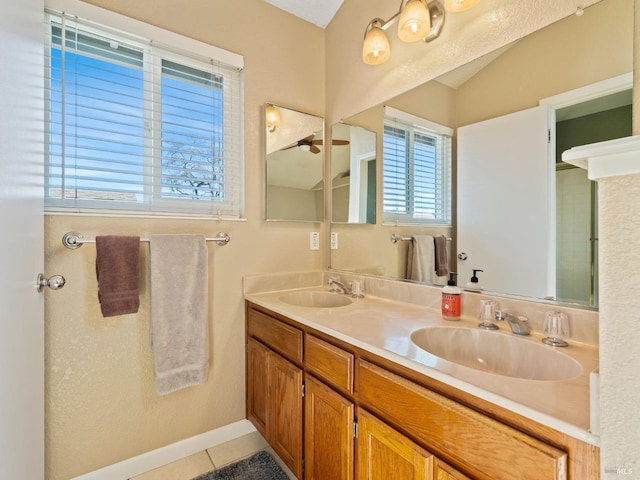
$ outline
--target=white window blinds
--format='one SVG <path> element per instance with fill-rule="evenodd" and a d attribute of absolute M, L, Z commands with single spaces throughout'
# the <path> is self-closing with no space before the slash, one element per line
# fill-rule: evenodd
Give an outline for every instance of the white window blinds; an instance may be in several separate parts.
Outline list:
<path fill-rule="evenodd" d="M 48 11 L 47 111 L 46 209 L 83 212 L 112 211 L 167 215 L 199 215 L 239 218 L 243 215 L 243 153 L 242 84 L 240 68 L 223 64 L 213 59 L 174 50 L 151 40 L 141 38 L 86 21 Z"/>
<path fill-rule="evenodd" d="M 451 225 L 451 130 L 386 106 L 383 139 L 383 218 L 385 223 Z"/>

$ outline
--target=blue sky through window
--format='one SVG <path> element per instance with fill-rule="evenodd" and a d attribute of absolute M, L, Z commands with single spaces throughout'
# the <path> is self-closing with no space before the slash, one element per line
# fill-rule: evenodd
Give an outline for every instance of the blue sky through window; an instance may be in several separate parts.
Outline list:
<path fill-rule="evenodd" d="M 61 28 L 54 25 L 52 29 L 52 42 L 50 62 L 49 135 L 49 196 L 60 198 L 63 186 L 66 198 L 108 199 L 141 202 L 153 187 L 164 196 L 188 198 L 222 198 L 224 177 L 223 78 L 212 73 L 163 60 L 159 104 L 151 102 L 154 80 L 145 77 L 142 50 L 114 40 L 67 29 L 65 53 L 61 49 Z M 154 139 L 161 138 L 161 159 L 148 159 L 155 155 Z M 153 118 L 161 120 L 154 126 Z"/>

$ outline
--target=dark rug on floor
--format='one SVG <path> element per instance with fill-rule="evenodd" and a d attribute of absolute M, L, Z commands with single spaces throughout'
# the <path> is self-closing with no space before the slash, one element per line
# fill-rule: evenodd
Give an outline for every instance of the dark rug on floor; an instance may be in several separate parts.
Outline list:
<path fill-rule="evenodd" d="M 280 467 L 269 453 L 265 451 L 260 451 L 252 456 L 214 471 L 204 474 L 193 479 L 194 480 L 288 480 L 288 476 Z"/>

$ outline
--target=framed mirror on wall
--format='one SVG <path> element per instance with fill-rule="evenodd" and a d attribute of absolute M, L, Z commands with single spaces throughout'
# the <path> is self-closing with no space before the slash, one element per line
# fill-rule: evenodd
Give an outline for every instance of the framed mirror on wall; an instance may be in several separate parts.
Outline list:
<path fill-rule="evenodd" d="M 575 146 L 629 135 L 631 115 L 631 81 L 616 82 L 613 90 L 593 94 L 594 86 L 620 78 L 628 79 L 633 67 L 633 0 L 603 0 L 578 16 L 570 16 L 475 61 L 346 120 L 355 124 L 366 117 L 368 127 L 382 135 L 385 105 L 454 129 L 452 202 L 454 216 L 451 230 L 420 229 L 402 224 L 385 225 L 379 215 L 375 225 L 356 226 L 332 224 L 331 231 L 340 234 L 339 250 L 331 250 L 331 269 L 371 273 L 394 279 L 406 279 L 406 242 L 391 243 L 390 236 L 394 234 L 402 237 L 443 234 L 452 238 L 451 269 L 459 272 L 458 253 L 465 253 L 468 268 L 485 270 L 480 279 L 486 291 L 506 295 L 517 295 L 567 304 L 597 307 L 597 225 L 593 221 L 597 207 L 590 184 L 584 173 L 555 162 L 562 155 L 553 151 L 556 143 L 560 151 Z M 462 127 L 468 127 L 536 107 L 548 99 L 577 92 L 588 93 L 580 102 L 553 104 L 553 119 L 543 132 L 545 154 L 539 156 L 545 167 L 538 190 L 549 202 L 541 213 L 535 200 L 524 197 L 531 175 L 517 171 L 522 155 L 513 153 L 493 174 L 487 166 L 482 171 L 485 177 L 500 179 L 507 169 L 515 176 L 507 182 L 483 183 L 472 190 L 467 184 L 468 174 L 477 179 L 477 172 L 465 171 L 459 143 Z M 464 238 L 460 238 L 461 220 L 479 218 L 477 212 L 460 210 L 480 206 L 479 193 L 495 194 L 494 205 L 515 205 L 516 198 L 522 207 L 507 217 L 494 217 L 472 227 Z M 514 216 L 544 225 L 540 242 L 545 244 L 547 259 L 529 267 L 522 266 L 518 259 L 530 256 L 533 251 L 517 238 L 524 230 L 514 225 Z M 497 237 L 522 247 L 508 263 L 507 271 L 499 271 L 488 259 L 477 265 L 479 248 L 469 244 L 466 239 L 478 238 L 479 228 L 487 228 L 486 246 L 502 260 L 507 251 L 495 247 Z M 544 283 L 529 291 L 515 290 L 513 279 L 527 275 L 527 269 L 537 268 Z M 464 151 L 472 164 L 477 157 L 475 146 L 465 140 Z M 614 123 L 622 125 L 615 133 L 604 127 Z M 469 197 L 468 208 L 461 205 L 461 194 Z M 503 144 L 500 140 L 489 143 L 499 151 Z M 470 279 L 462 275 L 457 284 L 464 286 Z M 382 204 L 382 187 L 378 186 L 378 207 Z M 493 287 L 492 278 L 503 280 L 501 286 Z M 509 121 L 502 131 L 508 135 L 512 126 Z M 498 208 L 485 208 L 484 213 L 497 212 Z M 573 235 L 579 222 L 580 238 Z M 589 93 L 598 101 L 588 101 Z M 573 177 L 581 177 L 579 187 Z M 378 181 L 383 172 L 378 166 Z"/>
<path fill-rule="evenodd" d="M 376 224 L 376 184 L 377 152 L 376 148 L 377 136 L 375 132 L 358 126 L 341 123 L 332 125 L 331 167 L 331 223 L 370 224 Z"/>
<path fill-rule="evenodd" d="M 272 221 L 294 221 L 321 222 L 324 218 L 324 153 L 324 118 L 270 103 L 266 103 L 264 108 L 265 160 L 265 219 Z"/>

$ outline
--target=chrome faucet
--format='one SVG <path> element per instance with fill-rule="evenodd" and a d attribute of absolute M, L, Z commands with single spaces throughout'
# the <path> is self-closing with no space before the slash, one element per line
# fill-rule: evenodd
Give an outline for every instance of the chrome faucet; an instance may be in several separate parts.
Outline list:
<path fill-rule="evenodd" d="M 348 286 L 339 281 L 334 279 L 330 279 L 328 283 L 333 288 L 337 287 L 341 289 L 346 295 L 351 295 L 352 293 L 351 288 Z"/>
<path fill-rule="evenodd" d="M 502 321 L 506 320 L 514 334 L 519 335 L 526 336 L 531 334 L 531 328 L 528 323 L 527 318 L 523 316 L 517 317 L 507 312 L 498 311 L 495 316 L 496 320 Z"/>

